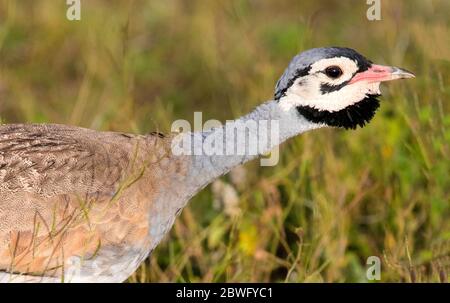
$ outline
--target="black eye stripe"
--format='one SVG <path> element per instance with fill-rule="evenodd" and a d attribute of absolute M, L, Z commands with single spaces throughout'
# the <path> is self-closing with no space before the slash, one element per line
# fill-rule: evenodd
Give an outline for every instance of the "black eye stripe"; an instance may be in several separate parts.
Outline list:
<path fill-rule="evenodd" d="M 332 85 L 334 84 L 325 83 L 321 83 L 320 88 L 321 93 L 324 94 L 329 93 L 340 90 L 342 88 L 348 84 L 351 80 L 359 71 L 355 72 L 354 72 L 349 80 L 347 80 L 340 84 Z"/>
<path fill-rule="evenodd" d="M 336 85 L 329 84 L 327 83 L 321 83 L 320 86 L 320 90 L 322 94 L 330 93 L 336 91 L 340 90 L 343 87 L 347 85 L 350 81 L 351 80 L 348 80 L 340 84 Z"/>

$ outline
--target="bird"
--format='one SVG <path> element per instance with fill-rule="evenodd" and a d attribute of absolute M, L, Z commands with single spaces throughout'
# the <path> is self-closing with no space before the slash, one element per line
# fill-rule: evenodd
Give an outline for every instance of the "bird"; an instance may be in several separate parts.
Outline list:
<path fill-rule="evenodd" d="M 122 282 L 131 276 L 170 230 L 175 220 L 191 198 L 210 183 L 235 167 L 262 155 L 290 138 L 312 130 L 327 127 L 350 129 L 362 128 L 371 121 L 380 105 L 380 84 L 386 81 L 414 77 L 413 73 L 401 68 L 375 64 L 353 49 L 342 47 L 321 47 L 303 51 L 293 58 L 276 84 L 273 98 L 261 103 L 248 114 L 217 127 L 201 131 L 174 133 L 167 135 L 155 132 L 141 135 L 118 132 L 99 131 L 73 126 L 54 124 L 5 124 L 0 126 L 0 282 Z M 276 121 L 278 136 L 267 138 L 263 149 L 251 154 L 248 140 L 243 153 L 212 154 L 191 152 L 211 138 L 236 129 L 236 136 L 224 138 L 222 144 L 234 146 L 239 135 L 253 136 L 235 125 L 250 121 Z M 186 143 L 190 152 L 173 152 L 182 143 Z"/>

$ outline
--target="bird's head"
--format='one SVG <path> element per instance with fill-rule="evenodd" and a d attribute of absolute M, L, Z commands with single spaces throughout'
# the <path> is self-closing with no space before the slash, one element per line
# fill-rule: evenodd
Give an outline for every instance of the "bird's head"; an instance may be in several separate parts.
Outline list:
<path fill-rule="evenodd" d="M 311 122 L 330 126 L 354 129 L 358 126 L 362 127 L 372 119 L 379 106 L 378 98 L 380 94 L 379 86 L 381 82 L 404 78 L 415 77 L 412 73 L 400 68 L 374 64 L 353 49 L 337 47 L 311 49 L 295 56 L 276 85 L 275 92 L 275 98 L 283 109 L 295 111 Z"/>

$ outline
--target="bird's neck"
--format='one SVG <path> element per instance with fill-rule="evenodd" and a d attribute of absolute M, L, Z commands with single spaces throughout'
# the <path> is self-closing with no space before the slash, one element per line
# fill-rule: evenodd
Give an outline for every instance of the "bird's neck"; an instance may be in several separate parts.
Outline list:
<path fill-rule="evenodd" d="M 154 248 L 171 227 L 177 214 L 183 209 L 191 197 L 212 181 L 229 171 L 234 167 L 249 161 L 269 151 L 291 137 L 309 130 L 320 127 L 320 125 L 309 122 L 294 109 L 285 109 L 275 101 L 270 101 L 259 106 L 255 110 L 239 119 L 228 122 L 224 125 L 207 131 L 183 133 L 176 136 L 171 141 L 171 151 L 174 162 L 179 162 L 182 172 L 177 169 L 163 174 L 171 181 L 165 182 L 159 196 L 151 205 L 149 212 L 149 223 L 150 229 L 149 233 L 151 240 L 150 249 Z"/>
<path fill-rule="evenodd" d="M 284 141 L 298 134 L 320 127 L 320 125 L 307 121 L 294 110 L 285 109 L 275 101 L 269 101 L 259 106 L 250 113 L 236 120 L 228 121 L 225 125 L 205 131 L 183 134 L 180 138 L 186 139 L 184 143 L 193 154 L 189 156 L 191 163 L 186 181 L 190 183 L 194 191 L 199 190 L 220 176 L 228 172 L 234 167 L 247 162 L 271 151 Z M 275 165 L 275 162 L 268 165 Z"/>

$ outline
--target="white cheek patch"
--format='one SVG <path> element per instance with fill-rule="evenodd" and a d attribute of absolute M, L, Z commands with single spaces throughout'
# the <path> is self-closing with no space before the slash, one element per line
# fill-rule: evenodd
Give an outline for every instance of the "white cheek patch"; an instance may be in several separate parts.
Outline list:
<path fill-rule="evenodd" d="M 325 94 L 319 93 L 319 84 L 314 85 L 312 82 L 307 88 L 303 88 L 297 85 L 294 89 L 288 91 L 285 97 L 280 99 L 280 105 L 284 110 L 288 110 L 298 106 L 308 106 L 320 110 L 324 110 L 332 112 L 338 111 L 343 109 L 364 99 L 369 94 L 380 94 L 379 87 L 380 83 L 371 83 L 369 84 L 363 81 L 345 86 L 339 90 Z"/>

